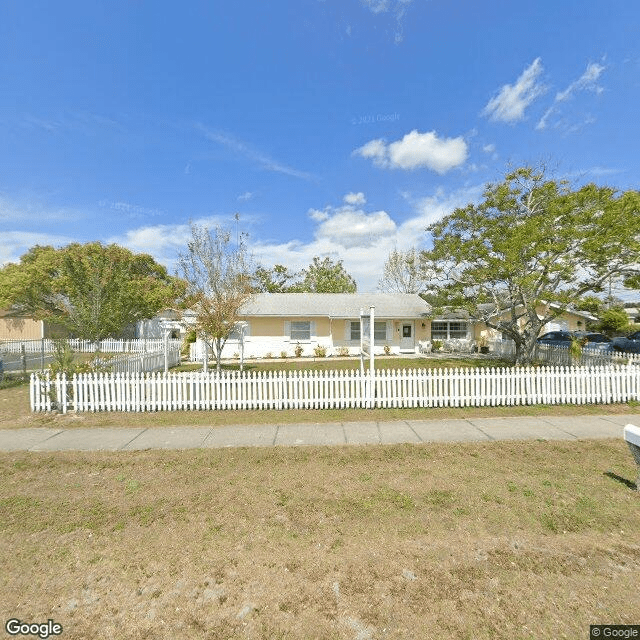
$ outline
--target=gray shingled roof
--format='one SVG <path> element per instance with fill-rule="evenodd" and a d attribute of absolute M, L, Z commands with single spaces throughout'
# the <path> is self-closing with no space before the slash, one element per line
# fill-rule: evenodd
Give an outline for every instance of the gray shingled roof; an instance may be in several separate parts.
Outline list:
<path fill-rule="evenodd" d="M 358 318 L 361 308 L 367 312 L 372 304 L 375 308 L 375 316 L 381 318 L 406 318 L 427 317 L 431 310 L 431 306 L 416 294 L 365 294 L 297 293 L 262 293 L 254 295 L 242 310 L 241 315 L 252 316 Z"/>

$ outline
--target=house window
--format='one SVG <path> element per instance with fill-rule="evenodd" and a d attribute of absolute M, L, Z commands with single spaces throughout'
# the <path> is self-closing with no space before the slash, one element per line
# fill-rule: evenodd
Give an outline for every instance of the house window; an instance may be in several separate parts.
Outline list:
<path fill-rule="evenodd" d="M 309 341 L 311 337 L 311 321 L 292 321 L 290 327 L 290 340 L 298 340 Z"/>
<path fill-rule="evenodd" d="M 382 342 L 386 341 L 386 322 L 382 321 L 380 322 L 374 322 L 374 342 Z"/>
<path fill-rule="evenodd" d="M 468 331 L 468 323 L 465 321 L 454 320 L 456 321 L 432 321 L 431 326 L 431 339 L 443 340 L 456 339 L 463 339 L 467 337 Z"/>
<path fill-rule="evenodd" d="M 374 340 L 376 343 L 385 342 L 387 338 L 386 335 L 386 321 L 374 321 Z M 351 321 L 350 336 L 351 341 L 358 342 L 360 341 L 360 321 Z"/>

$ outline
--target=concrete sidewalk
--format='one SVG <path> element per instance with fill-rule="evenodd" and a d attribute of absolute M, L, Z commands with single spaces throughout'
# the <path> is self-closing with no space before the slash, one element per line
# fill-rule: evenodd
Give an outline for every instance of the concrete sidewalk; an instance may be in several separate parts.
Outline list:
<path fill-rule="evenodd" d="M 376 444 L 443 442 L 477 442 L 503 440 L 569 440 L 599 438 L 622 438 L 624 424 L 640 425 L 640 414 L 606 415 L 594 416 L 559 416 L 389 421 L 367 422 L 309 423 L 273 425 L 207 427 L 109 428 L 72 429 L 32 428 L 0 431 L 0 451 L 128 451 L 154 449 L 222 448 L 226 447 Z"/>

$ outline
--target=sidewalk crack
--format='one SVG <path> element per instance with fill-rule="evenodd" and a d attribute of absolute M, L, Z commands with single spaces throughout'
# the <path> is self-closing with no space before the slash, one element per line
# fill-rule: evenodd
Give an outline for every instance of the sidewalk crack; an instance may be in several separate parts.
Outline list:
<path fill-rule="evenodd" d="M 134 436 L 131 440 L 127 442 L 122 446 L 117 450 L 123 451 L 121 450 L 123 450 L 136 439 L 148 430 L 148 428 L 146 428 Z"/>

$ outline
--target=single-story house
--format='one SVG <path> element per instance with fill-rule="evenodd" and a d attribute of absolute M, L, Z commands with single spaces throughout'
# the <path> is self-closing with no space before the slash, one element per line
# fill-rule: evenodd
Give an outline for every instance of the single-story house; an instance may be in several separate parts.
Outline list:
<path fill-rule="evenodd" d="M 416 294 L 370 294 L 292 293 L 272 294 L 255 294 L 242 309 L 241 320 L 245 323 L 244 334 L 245 357 L 263 357 L 270 354 L 277 358 L 284 352 L 291 357 L 299 344 L 303 351 L 303 355 L 312 355 L 315 347 L 324 347 L 328 356 L 344 352 L 360 353 L 360 316 L 361 310 L 367 314 L 374 306 L 374 352 L 383 353 L 386 345 L 391 352 L 417 352 L 420 341 L 428 340 L 430 305 Z M 239 336 L 236 332 L 229 338 L 223 354 L 226 358 L 239 352 Z"/>
<path fill-rule="evenodd" d="M 327 355 L 358 354 L 360 349 L 360 312 L 369 313 L 369 307 L 374 306 L 374 352 L 382 355 L 386 346 L 391 353 L 417 353 L 430 350 L 434 339 L 443 342 L 446 350 L 474 351 L 482 338 L 492 341 L 507 339 L 498 332 L 488 328 L 482 321 L 470 318 L 466 312 L 450 312 L 434 316 L 432 306 L 416 294 L 259 293 L 254 294 L 241 310 L 240 319 L 243 324 L 245 358 L 293 356 L 298 344 L 305 356 L 313 356 L 315 347 L 324 347 Z M 168 312 L 138 326 L 137 337 L 162 337 L 162 326 L 171 326 L 176 333 L 181 323 L 180 338 L 194 316 L 179 319 L 175 313 Z M 594 320 L 593 316 L 579 311 L 567 311 L 546 326 L 543 332 L 565 328 L 571 330 L 584 329 L 587 321 Z M 223 352 L 223 358 L 240 357 L 240 331 L 234 331 L 226 342 Z"/>

